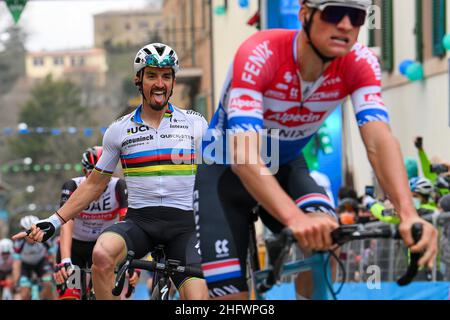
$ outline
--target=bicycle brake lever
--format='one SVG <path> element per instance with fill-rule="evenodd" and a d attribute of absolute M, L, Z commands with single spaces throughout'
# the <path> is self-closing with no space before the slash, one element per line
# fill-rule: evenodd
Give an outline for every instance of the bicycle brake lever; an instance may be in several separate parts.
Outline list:
<path fill-rule="evenodd" d="M 417 273 L 418 269 L 418 261 L 419 261 L 422 254 L 420 253 L 411 253 L 410 259 L 410 263 L 406 272 L 404 276 L 403 276 L 397 280 L 397 284 L 400 286 L 405 286 L 409 284 L 413 280 Z M 413 238 L 415 243 L 419 242 L 422 236 L 423 230 L 423 225 L 419 223 L 417 223 L 412 226 L 412 230 L 411 230 Z"/>
<path fill-rule="evenodd" d="M 119 296 L 121 293 L 123 289 L 125 278 L 125 272 L 127 271 L 128 267 L 130 264 L 131 260 L 133 260 L 135 254 L 132 250 L 128 251 L 127 256 L 125 261 L 119 270 L 116 277 L 115 284 L 114 288 L 112 290 L 112 294 L 115 296 Z"/>
<path fill-rule="evenodd" d="M 128 282 L 127 294 L 126 292 L 125 298 L 130 298 L 134 291 L 135 287 L 129 283 Z M 129 267 L 128 272 L 130 279 L 133 275 L 135 270 L 133 269 L 135 268 L 130 268 Z"/>

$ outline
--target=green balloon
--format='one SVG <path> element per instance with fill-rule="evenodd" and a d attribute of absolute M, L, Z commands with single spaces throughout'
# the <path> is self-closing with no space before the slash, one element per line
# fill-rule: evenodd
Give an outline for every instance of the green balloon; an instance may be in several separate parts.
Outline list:
<path fill-rule="evenodd" d="M 419 63 L 416 62 L 407 67 L 406 74 L 407 78 L 411 81 L 415 81 L 422 80 L 424 77 L 424 71 L 423 66 Z"/>
<path fill-rule="evenodd" d="M 222 5 L 218 6 L 214 9 L 215 14 L 221 16 L 219 15 L 224 15 L 226 12 L 226 7 Z"/>
<path fill-rule="evenodd" d="M 444 36 L 443 41 L 443 45 L 446 50 L 450 50 L 450 34 L 446 34 L 448 35 Z"/>
<path fill-rule="evenodd" d="M 405 167 L 408 175 L 408 179 L 411 179 L 418 176 L 418 166 L 417 162 L 414 158 L 408 157 L 404 159 L 404 161 Z"/>

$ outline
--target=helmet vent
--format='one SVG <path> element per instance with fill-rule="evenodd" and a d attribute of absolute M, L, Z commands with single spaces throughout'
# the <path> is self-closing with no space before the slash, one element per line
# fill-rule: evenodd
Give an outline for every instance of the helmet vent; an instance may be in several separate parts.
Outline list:
<path fill-rule="evenodd" d="M 164 52 L 165 48 L 165 46 L 155 46 L 155 48 L 159 55 L 162 56 Z"/>

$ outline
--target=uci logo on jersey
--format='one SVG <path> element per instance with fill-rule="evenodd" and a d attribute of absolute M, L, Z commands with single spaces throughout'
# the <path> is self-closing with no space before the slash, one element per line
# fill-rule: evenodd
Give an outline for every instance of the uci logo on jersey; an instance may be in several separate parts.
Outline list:
<path fill-rule="evenodd" d="M 127 129 L 127 133 L 128 135 L 135 134 L 139 132 L 144 132 L 150 130 L 150 128 L 148 126 L 144 125 L 142 126 L 136 127 Z"/>

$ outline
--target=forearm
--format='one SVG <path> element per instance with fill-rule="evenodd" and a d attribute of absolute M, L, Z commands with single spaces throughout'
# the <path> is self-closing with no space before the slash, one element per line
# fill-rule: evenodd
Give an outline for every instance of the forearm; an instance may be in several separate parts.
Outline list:
<path fill-rule="evenodd" d="M 397 141 L 388 130 L 378 131 L 376 138 L 371 139 L 371 143 L 366 144 L 369 159 L 381 186 L 398 212 L 402 220 L 415 213 L 405 168 L 403 162 L 400 147 Z"/>
<path fill-rule="evenodd" d="M 104 177 L 94 171 L 89 177 L 89 178 L 80 185 L 70 197 L 67 201 L 58 211 L 59 216 L 66 222 L 74 218 L 87 207 L 93 201 L 99 198 L 104 191 L 109 181 L 109 177 Z"/>
<path fill-rule="evenodd" d="M 74 222 L 75 221 L 71 220 L 61 227 L 60 242 L 60 246 L 61 260 L 67 258 L 71 258 L 72 239 Z"/>
<path fill-rule="evenodd" d="M 260 160 L 260 164 L 253 164 L 235 165 L 232 167 L 233 171 L 240 179 L 244 186 L 254 199 L 279 221 L 284 225 L 289 225 L 292 220 L 298 217 L 299 209 L 294 202 L 281 187 L 276 179 L 262 163 Z"/>

